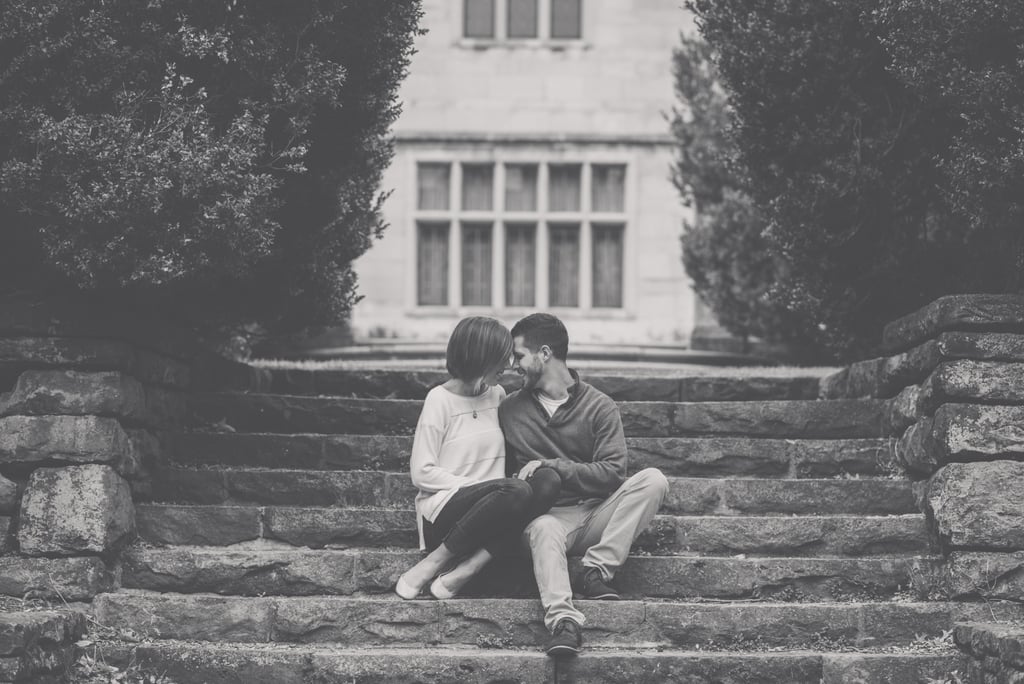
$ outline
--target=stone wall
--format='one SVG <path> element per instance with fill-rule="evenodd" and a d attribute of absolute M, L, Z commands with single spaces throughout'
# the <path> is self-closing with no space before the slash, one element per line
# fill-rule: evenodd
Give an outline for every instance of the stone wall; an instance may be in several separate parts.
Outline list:
<path fill-rule="evenodd" d="M 66 681 L 65 673 L 70 668 L 74 658 L 75 644 L 85 634 L 86 620 L 82 614 L 47 611 L 25 611 L 0 614 L 0 682 L 30 682 L 37 684 Z"/>
<path fill-rule="evenodd" d="M 222 369 L 211 353 L 204 352 L 188 331 L 123 302 L 116 304 L 80 298 L 57 299 L 21 294 L 0 298 L 0 531 L 0 595 L 82 601 L 116 587 L 119 574 L 119 552 L 134 536 L 134 498 L 146 496 L 150 486 L 147 475 L 161 457 L 161 436 L 185 420 L 185 392 L 201 384 L 195 378 L 216 382 Z"/>
<path fill-rule="evenodd" d="M 883 340 L 888 356 L 858 363 L 822 380 L 822 397 L 871 397 L 887 399 L 886 431 L 894 443 L 897 459 L 909 477 L 916 481 L 919 501 L 945 554 L 938 566 L 921 563 L 917 577 L 918 589 L 934 598 L 965 599 L 1004 599 L 1024 601 L 1024 315 L 1024 295 L 959 295 L 944 297 L 886 327 Z"/>
<path fill-rule="evenodd" d="M 954 634 L 955 644 L 968 655 L 968 681 L 986 684 L 1019 684 L 1024 681 L 1024 628 L 1004 625 L 971 623 L 958 625 Z"/>

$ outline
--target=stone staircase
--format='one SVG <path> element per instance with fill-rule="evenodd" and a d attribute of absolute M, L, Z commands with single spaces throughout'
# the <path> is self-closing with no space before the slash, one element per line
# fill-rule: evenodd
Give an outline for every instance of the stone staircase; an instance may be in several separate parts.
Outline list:
<path fill-rule="evenodd" d="M 911 587 L 913 570 L 931 563 L 933 548 L 910 482 L 894 477 L 892 444 L 881 436 L 885 403 L 879 400 L 818 400 L 818 377 L 761 377 L 718 375 L 581 373 L 619 402 L 631 453 L 630 471 L 653 465 L 670 477 L 671 491 L 655 524 L 639 540 L 617 580 L 625 601 L 580 603 L 587 618 L 584 655 L 572 661 L 552 661 L 539 650 L 547 636 L 527 559 L 490 568 L 456 601 L 401 601 L 390 591 L 397 577 L 418 558 L 407 457 L 422 395 L 441 375 L 435 372 L 255 371 L 247 386 L 192 398 L 195 430 L 170 436 L 171 462 L 153 475 L 152 500 L 137 504 L 138 542 L 126 552 L 120 590 L 95 597 L 96 621 L 153 637 L 121 651 L 184 684 L 328 682 L 671 682 L 902 683 L 950 681 L 961 660 L 945 638 L 956 620 L 988 619 L 1008 607 L 920 600 L 928 587 Z"/>

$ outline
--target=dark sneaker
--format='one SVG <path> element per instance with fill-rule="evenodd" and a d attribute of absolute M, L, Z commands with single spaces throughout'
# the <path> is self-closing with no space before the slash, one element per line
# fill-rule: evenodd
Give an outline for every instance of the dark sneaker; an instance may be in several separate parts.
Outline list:
<path fill-rule="evenodd" d="M 577 622 L 570 618 L 564 618 L 555 625 L 552 636 L 545 649 L 547 655 L 555 658 L 576 656 L 580 653 L 582 646 L 581 628 Z"/>
<path fill-rule="evenodd" d="M 596 568 L 585 567 L 580 575 L 574 595 L 576 599 L 609 600 L 619 600 L 620 596 L 617 591 L 604 581 L 600 571 Z"/>

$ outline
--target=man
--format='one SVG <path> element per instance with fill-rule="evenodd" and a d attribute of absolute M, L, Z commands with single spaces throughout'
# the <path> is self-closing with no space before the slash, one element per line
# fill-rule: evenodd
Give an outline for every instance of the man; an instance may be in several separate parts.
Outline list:
<path fill-rule="evenodd" d="M 584 616 L 572 603 L 573 593 L 580 599 L 619 599 L 617 591 L 609 584 L 628 556 L 633 541 L 653 519 L 668 489 L 667 479 L 656 468 L 645 469 L 626 480 L 627 450 L 619 409 L 609 397 L 583 381 L 567 366 L 568 334 L 558 317 L 540 313 L 525 317 L 512 328 L 514 368 L 524 379 L 523 387 L 499 405 L 499 420 L 506 438 L 506 458 L 510 469 L 518 468 L 518 477 L 526 479 L 541 465 L 556 469 L 562 480 L 562 495 L 552 509 L 531 522 L 523 533 L 532 553 L 534 573 L 545 612 L 545 624 L 552 635 L 545 652 L 554 657 L 575 655 L 581 651 Z M 582 555 L 582 569 L 571 583 L 566 559 L 569 555 Z"/>

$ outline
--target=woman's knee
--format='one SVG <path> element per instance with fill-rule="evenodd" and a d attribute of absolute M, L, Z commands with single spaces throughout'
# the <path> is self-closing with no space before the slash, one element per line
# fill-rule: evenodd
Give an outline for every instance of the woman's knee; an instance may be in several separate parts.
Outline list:
<path fill-rule="evenodd" d="M 525 509 L 530 503 L 532 497 L 533 491 L 529 484 L 525 481 L 514 478 L 507 478 L 503 484 L 502 491 L 502 497 L 512 509 Z"/>

